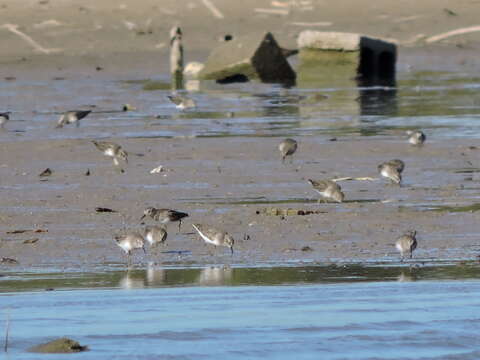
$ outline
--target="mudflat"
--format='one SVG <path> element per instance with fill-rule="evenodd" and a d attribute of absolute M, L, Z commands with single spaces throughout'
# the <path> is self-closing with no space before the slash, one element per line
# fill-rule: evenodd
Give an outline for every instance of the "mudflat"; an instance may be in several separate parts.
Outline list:
<path fill-rule="evenodd" d="M 400 261 L 393 242 L 406 230 L 416 229 L 419 243 L 413 258 L 422 261 L 477 259 L 478 241 L 476 159 L 480 141 L 467 127 L 478 113 L 474 97 L 479 32 L 450 37 L 440 42 L 424 43 L 426 38 L 455 29 L 473 26 L 479 15 L 474 3 L 441 1 L 405 2 L 384 1 L 375 5 L 369 1 L 327 3 L 314 1 L 179 2 L 173 1 L 3 1 L 0 14 L 33 42 L 4 26 L 2 32 L 1 110 L 12 110 L 11 120 L 0 135 L 1 225 L 0 258 L 16 258 L 19 267 L 85 268 L 123 264 L 127 260 L 112 238 L 124 230 L 142 230 L 141 215 L 147 206 L 170 208 L 190 213 L 179 233 L 176 224 L 169 224 L 167 245 L 145 256 L 137 254 L 136 263 L 155 262 L 171 265 L 198 265 L 217 263 L 252 265 L 261 264 Z M 145 91 L 145 82 L 151 78 L 168 83 L 168 29 L 178 23 L 184 31 L 187 60 L 202 61 L 223 35 L 271 30 L 284 47 L 294 47 L 296 34 L 307 28 L 358 32 L 397 40 L 400 46 L 397 91 L 381 90 L 362 103 L 362 92 L 355 88 L 337 88 L 334 84 L 310 90 L 253 84 L 223 87 L 211 85 L 191 94 L 200 105 L 192 112 L 178 112 L 165 97 L 169 90 Z M 341 181 L 346 203 L 317 203 L 318 195 L 306 180 L 369 176 L 373 180 Z M 199 239 L 190 223 L 205 223 L 228 231 L 236 240 L 233 257 L 225 247 L 214 250 Z M 129 154 L 129 163 L 120 174 L 90 141 L 104 139 L 120 144 Z M 391 185 L 377 173 L 377 164 L 397 157 L 406 163 L 403 186 Z M 94 110 L 78 127 L 53 128 L 61 111 L 80 108 Z M 300 143 L 291 163 L 282 164 L 277 146 L 284 137 L 293 137 Z M 421 148 L 406 143 L 405 128 L 426 127 L 427 143 Z M 391 107 L 386 113 L 369 114 L 365 109 L 380 104 Z M 308 215 L 271 215 L 289 208 L 313 213 Z M 120 112 L 126 102 L 138 108 L 131 112 Z M 451 81 L 458 73 L 467 74 L 461 82 Z M 115 212 L 96 212 L 97 207 L 112 208 Z M 53 171 L 50 176 L 38 176 L 47 167 Z M 149 173 L 161 164 L 164 172 Z"/>

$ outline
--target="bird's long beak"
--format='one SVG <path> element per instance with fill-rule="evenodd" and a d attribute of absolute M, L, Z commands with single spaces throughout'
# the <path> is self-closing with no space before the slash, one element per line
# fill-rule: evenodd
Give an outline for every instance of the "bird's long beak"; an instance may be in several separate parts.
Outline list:
<path fill-rule="evenodd" d="M 140 221 L 144 219 L 146 216 L 144 213 L 140 219 Z"/>

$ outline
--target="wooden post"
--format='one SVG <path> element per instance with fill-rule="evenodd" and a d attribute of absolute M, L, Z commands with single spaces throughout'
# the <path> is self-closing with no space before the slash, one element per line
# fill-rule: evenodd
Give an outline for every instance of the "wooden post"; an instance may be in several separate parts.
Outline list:
<path fill-rule="evenodd" d="M 170 34 L 170 62 L 171 82 L 172 90 L 183 89 L 183 57 L 182 34 L 181 29 L 176 26 L 171 29 Z"/>

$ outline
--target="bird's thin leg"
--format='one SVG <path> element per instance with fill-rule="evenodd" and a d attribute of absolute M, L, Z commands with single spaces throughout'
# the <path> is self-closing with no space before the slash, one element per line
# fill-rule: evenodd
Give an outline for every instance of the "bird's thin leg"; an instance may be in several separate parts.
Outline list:
<path fill-rule="evenodd" d="M 291 154 L 290 159 L 290 164 L 293 164 L 293 157 Z"/>
<path fill-rule="evenodd" d="M 179 220 L 178 231 L 179 233 L 181 229 L 181 226 L 182 220 Z"/>
<path fill-rule="evenodd" d="M 76 124 L 76 128 L 79 128 L 80 124 L 80 123 L 78 120 L 74 123 Z"/>

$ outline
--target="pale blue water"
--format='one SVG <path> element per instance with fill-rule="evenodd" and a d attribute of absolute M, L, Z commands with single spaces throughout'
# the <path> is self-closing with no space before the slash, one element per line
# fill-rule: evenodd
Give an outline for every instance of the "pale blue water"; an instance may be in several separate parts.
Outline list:
<path fill-rule="evenodd" d="M 14 292 L 0 294 L 0 305 L 3 319 L 7 310 L 11 317 L 10 348 L 6 359 L 41 359 L 66 357 L 27 353 L 25 349 L 60 336 L 69 336 L 90 347 L 90 351 L 69 356 L 76 359 L 374 359 L 478 359 L 480 355 L 480 313 L 480 284 L 477 267 L 446 266 L 437 270 L 433 267 L 416 269 L 400 268 L 342 268 L 240 269 L 214 269 L 166 270 L 155 283 L 151 273 L 138 270 L 132 274 L 120 273 L 107 274 L 103 280 L 71 275 L 57 275 L 56 291 Z M 109 287 L 84 290 L 60 290 L 94 284 Z M 384 281 L 371 281 L 382 274 L 386 277 Z M 443 281 L 425 280 L 436 276 Z M 284 274 L 279 277 L 269 278 L 273 274 Z M 242 282 L 255 285 L 233 285 Z M 460 280 L 445 280 L 457 276 Z M 176 277 L 185 281 L 176 282 Z"/>

